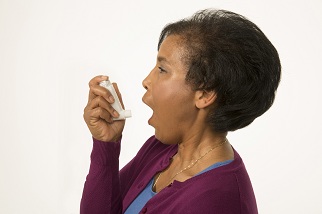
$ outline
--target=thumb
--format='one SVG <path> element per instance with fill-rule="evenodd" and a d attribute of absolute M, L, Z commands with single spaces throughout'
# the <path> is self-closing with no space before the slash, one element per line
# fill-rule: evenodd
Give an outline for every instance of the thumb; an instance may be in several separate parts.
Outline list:
<path fill-rule="evenodd" d="M 122 96 L 120 92 L 116 83 L 112 83 L 116 93 L 117 93 L 117 95 L 123 108 L 124 109 L 125 109 L 124 104 L 122 98 Z"/>

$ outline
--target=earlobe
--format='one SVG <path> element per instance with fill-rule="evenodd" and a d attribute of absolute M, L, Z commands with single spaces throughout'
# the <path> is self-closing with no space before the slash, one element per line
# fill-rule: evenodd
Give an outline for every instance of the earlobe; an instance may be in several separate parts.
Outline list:
<path fill-rule="evenodd" d="M 211 105 L 215 102 L 217 95 L 214 91 L 210 91 L 200 90 L 196 92 L 196 100 L 195 104 L 197 108 L 202 109 L 203 109 Z"/>

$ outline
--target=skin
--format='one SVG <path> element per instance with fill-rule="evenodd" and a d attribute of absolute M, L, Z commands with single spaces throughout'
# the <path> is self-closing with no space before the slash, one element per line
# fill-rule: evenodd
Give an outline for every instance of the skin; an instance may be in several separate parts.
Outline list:
<path fill-rule="evenodd" d="M 90 90 L 89 93 L 88 102 L 84 110 L 83 116 L 86 123 L 92 135 L 95 139 L 100 140 L 106 142 L 115 142 L 121 138 L 122 132 L 124 128 L 125 120 L 115 121 L 112 120 L 113 116 L 118 118 L 119 114 L 112 108 L 111 104 L 114 103 L 114 99 L 110 92 L 106 89 L 98 85 L 102 80 L 108 80 L 108 76 L 96 76 L 89 82 L 89 86 Z M 116 84 L 113 83 L 116 93 L 117 93 L 121 103 L 123 105 L 122 99 Z"/>
<path fill-rule="evenodd" d="M 225 140 L 227 133 L 214 133 L 205 121 L 211 107 L 216 101 L 216 92 L 194 91 L 185 79 L 187 72 L 187 67 L 184 58 L 185 48 L 180 36 L 170 35 L 163 42 L 160 47 L 157 58 L 156 65 L 145 79 L 142 84 L 147 91 L 143 97 L 143 102 L 147 104 L 153 110 L 153 114 L 148 123 L 155 128 L 155 137 L 165 144 L 179 144 L 178 151 L 176 155 L 172 158 L 172 162 L 168 168 L 162 172 L 162 176 L 159 177 L 155 190 L 157 193 L 172 182 L 171 178 L 178 172 L 186 167 L 192 162 L 197 159 L 211 149 Z M 233 151 L 228 142 L 226 144 L 215 149 L 198 161 L 198 163 L 190 169 L 178 174 L 174 179 L 182 182 L 190 178 L 215 163 L 227 160 L 233 159 Z"/>
<path fill-rule="evenodd" d="M 182 182 L 190 178 L 215 163 L 227 160 L 233 159 L 233 150 L 228 142 L 214 149 L 196 163 L 194 166 L 171 179 L 175 174 L 206 153 L 212 148 L 221 144 L 226 138 L 227 133 L 214 133 L 205 121 L 211 106 L 215 104 L 216 98 L 216 92 L 197 91 L 192 90 L 191 86 L 186 82 L 187 67 L 184 58 L 185 49 L 183 41 L 180 36 L 174 35 L 169 35 L 162 43 L 158 52 L 156 65 L 142 83 L 146 91 L 142 99 L 153 111 L 153 114 L 149 120 L 148 123 L 155 128 L 155 135 L 162 143 L 171 145 L 178 144 L 178 151 L 172 159 L 171 164 L 162 172 L 161 176 L 156 175 L 155 180 L 158 178 L 154 191 L 158 192 L 175 180 Z M 104 141 L 115 141 L 119 139 L 122 133 L 124 126 L 124 121 L 110 121 L 115 110 L 109 105 L 114 102 L 110 98 L 111 94 L 105 89 L 99 86 L 98 83 L 108 77 L 95 77 L 90 82 L 89 102 L 84 111 L 84 118 L 94 138 Z"/>

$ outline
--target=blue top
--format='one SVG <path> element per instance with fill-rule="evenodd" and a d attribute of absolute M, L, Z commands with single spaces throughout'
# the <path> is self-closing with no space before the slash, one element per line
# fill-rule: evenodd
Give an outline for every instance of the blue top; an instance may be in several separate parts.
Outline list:
<path fill-rule="evenodd" d="M 139 213 L 143 207 L 153 196 L 157 194 L 157 193 L 152 190 L 153 182 L 154 180 L 153 177 L 145 188 L 136 198 L 130 205 L 125 212 L 125 214 L 128 214 Z M 195 176 L 197 176 L 208 171 L 228 164 L 232 162 L 234 160 L 226 160 L 228 161 L 219 162 L 212 165 L 200 172 Z"/>

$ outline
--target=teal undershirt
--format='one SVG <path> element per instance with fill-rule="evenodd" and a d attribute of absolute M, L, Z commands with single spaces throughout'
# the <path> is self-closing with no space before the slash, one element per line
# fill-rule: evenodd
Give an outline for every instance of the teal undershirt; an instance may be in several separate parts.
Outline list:
<path fill-rule="evenodd" d="M 127 209 L 124 214 L 128 214 L 139 213 L 143 207 L 153 196 L 157 194 L 157 193 L 152 190 L 152 187 L 154 179 L 152 178 L 148 184 L 145 188 L 136 198 Z M 226 165 L 232 162 L 234 160 L 226 160 L 228 161 L 219 162 L 212 165 L 207 168 L 196 175 L 197 176 L 210 170 Z"/>

